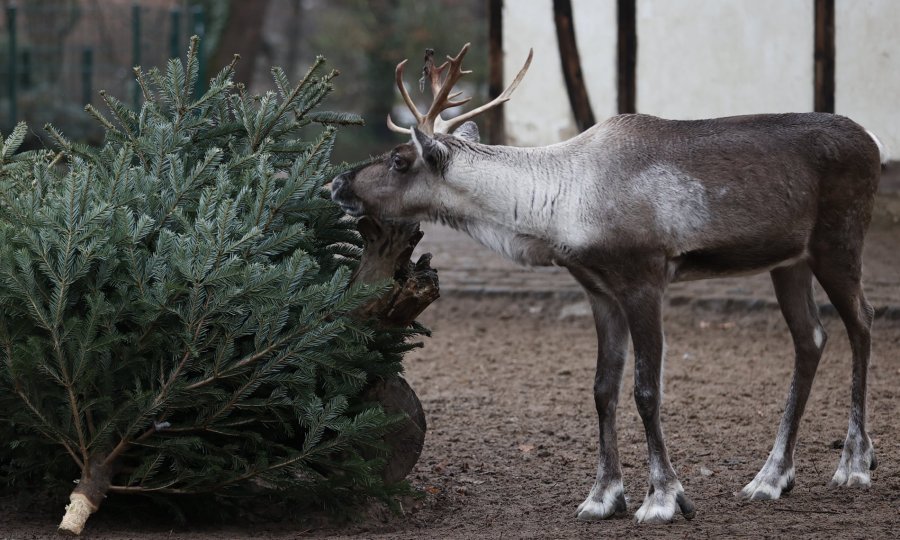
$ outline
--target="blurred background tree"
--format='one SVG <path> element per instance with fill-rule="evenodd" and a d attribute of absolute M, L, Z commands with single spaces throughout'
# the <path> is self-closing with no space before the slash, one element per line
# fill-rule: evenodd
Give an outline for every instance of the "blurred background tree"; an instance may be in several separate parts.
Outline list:
<path fill-rule="evenodd" d="M 269 0 L 263 44 L 265 60 L 258 63 L 254 83 L 256 89 L 270 81 L 266 65 L 286 65 L 296 76 L 315 54 L 323 54 L 342 71 L 342 81 L 333 97 L 334 107 L 362 115 L 367 122 L 364 128 L 344 131 L 335 150 L 335 158 L 355 160 L 366 154 L 384 151 L 398 136 L 385 128 L 385 118 L 393 109 L 395 121 L 411 123 L 412 119 L 400 99 L 394 84 L 394 68 L 404 57 L 410 60 L 406 73 L 406 81 L 414 97 L 421 96 L 422 103 L 430 103 L 430 94 L 418 92 L 418 80 L 425 48 L 434 48 L 440 59 L 447 54 L 456 54 L 465 42 L 472 42 L 472 51 L 467 57 L 467 67 L 475 72 L 463 81 L 463 90 L 477 101 L 487 95 L 487 16 L 485 2 L 475 0 Z"/>
<path fill-rule="evenodd" d="M 462 89 L 478 101 L 487 96 L 487 4 L 478 0 L 31 0 L 27 2 L 0 1 L 0 89 L 0 129 L 10 130 L 16 121 L 26 120 L 32 130 L 30 146 L 39 146 L 40 126 L 50 121 L 76 139 L 99 143 L 101 134 L 81 108 L 89 101 L 101 106 L 96 92 L 100 87 L 128 102 L 135 96 L 131 69 L 135 63 L 144 67 L 163 66 L 173 50 L 183 49 L 189 35 L 202 32 L 207 77 L 228 63 L 236 52 L 242 55 L 235 78 L 255 93 L 271 89 L 270 65 L 281 65 L 292 78 L 301 76 L 319 53 L 342 72 L 339 90 L 332 98 L 334 108 L 363 115 L 367 126 L 343 131 L 334 153 L 335 160 L 355 160 L 386 149 L 399 139 L 385 128 L 385 117 L 393 109 L 396 122 L 411 123 L 411 118 L 398 96 L 393 79 L 395 65 L 404 58 L 410 58 L 405 81 L 424 105 L 431 99 L 417 90 L 424 49 L 434 48 L 439 57 L 456 53 L 465 42 L 473 42 L 466 66 L 475 72 L 464 81 Z M 10 77 L 15 81 L 15 113 L 11 108 Z M 13 52 L 10 16 L 14 11 L 16 37 Z"/>

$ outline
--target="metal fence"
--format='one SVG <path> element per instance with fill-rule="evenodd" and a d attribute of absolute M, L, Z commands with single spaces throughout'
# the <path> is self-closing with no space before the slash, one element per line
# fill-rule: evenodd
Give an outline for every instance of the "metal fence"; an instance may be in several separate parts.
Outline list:
<path fill-rule="evenodd" d="M 103 133 L 84 111 L 85 104 L 98 102 L 101 89 L 136 107 L 140 105 L 140 91 L 134 80 L 132 67 L 139 65 L 146 69 L 155 65 L 163 69 L 168 59 L 183 54 L 190 35 L 204 36 L 205 30 L 205 14 L 200 6 L 186 10 L 179 7 L 169 9 L 137 3 L 104 2 L 102 8 L 78 3 L 66 5 L 28 4 L 7 6 L 0 15 L 0 131 L 7 133 L 16 122 L 25 120 L 34 131 L 49 122 L 59 127 L 71 137 L 97 143 Z M 201 51 L 201 63 L 205 60 Z"/>

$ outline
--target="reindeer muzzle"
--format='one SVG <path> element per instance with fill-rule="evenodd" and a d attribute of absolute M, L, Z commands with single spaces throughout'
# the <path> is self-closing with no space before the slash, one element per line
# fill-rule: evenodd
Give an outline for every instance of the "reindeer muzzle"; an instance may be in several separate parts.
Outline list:
<path fill-rule="evenodd" d="M 352 172 L 346 172 L 332 179 L 331 186 L 331 199 L 338 204 L 344 212 L 352 216 L 357 217 L 364 214 L 361 201 L 356 197 L 351 188 Z"/>

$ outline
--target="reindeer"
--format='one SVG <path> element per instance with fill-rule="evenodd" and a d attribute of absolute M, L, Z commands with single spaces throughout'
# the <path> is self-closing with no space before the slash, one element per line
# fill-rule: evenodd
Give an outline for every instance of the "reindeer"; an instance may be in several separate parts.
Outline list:
<path fill-rule="evenodd" d="M 626 509 L 616 437 L 616 410 L 630 334 L 634 352 L 634 399 L 645 430 L 649 454 L 649 491 L 634 516 L 638 523 L 670 522 L 678 509 L 689 520 L 696 513 L 669 459 L 659 418 L 665 344 L 662 320 L 664 292 L 671 282 L 768 271 L 795 347 L 794 374 L 774 445 L 759 473 L 738 494 L 748 500 L 776 499 L 793 488 L 795 475 L 793 461 L 798 429 L 826 339 L 813 294 L 812 280 L 815 276 L 845 324 L 853 355 L 849 427 L 832 486 L 868 486 L 877 461 L 866 428 L 866 395 L 873 310 L 861 288 L 863 241 L 871 216 L 883 151 L 876 137 L 846 117 L 823 113 L 767 114 L 678 122 L 641 114 L 617 115 L 566 141 L 546 147 L 522 148 L 483 145 L 472 117 L 508 100 L 529 67 L 531 55 L 511 85 L 492 102 L 445 121 L 441 112 L 468 102 L 449 92 L 462 76 L 467 45 L 437 68 L 428 54 L 424 71 L 435 97 L 425 115 L 418 110 L 402 82 L 405 60 L 396 67 L 396 85 L 417 122 L 411 129 L 400 128 L 388 117 L 390 129 L 409 134 L 412 139 L 367 164 L 337 176 L 331 184 L 332 198 L 350 215 L 440 222 L 465 232 L 489 248 L 523 265 L 559 265 L 567 268 L 587 293 L 596 326 L 599 348 L 593 394 L 599 421 L 599 459 L 595 482 L 576 512 L 578 520 L 601 520 Z"/>

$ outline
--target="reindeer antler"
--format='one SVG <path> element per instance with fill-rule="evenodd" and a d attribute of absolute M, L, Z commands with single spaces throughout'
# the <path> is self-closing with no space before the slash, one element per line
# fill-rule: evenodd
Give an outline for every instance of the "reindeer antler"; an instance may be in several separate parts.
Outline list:
<path fill-rule="evenodd" d="M 533 50 L 529 51 L 528 57 L 516 77 L 504 91 L 492 101 L 472 110 L 448 120 L 442 118 L 441 113 L 447 109 L 460 106 L 470 101 L 472 97 L 456 100 L 462 92 L 450 93 L 462 76 L 472 72 L 461 68 L 463 58 L 469 49 L 471 43 L 466 43 L 455 57 L 447 56 L 447 61 L 435 68 L 433 59 L 434 53 L 432 49 L 426 49 L 423 79 L 429 80 L 433 96 L 433 100 L 427 112 L 423 114 L 419 111 L 409 94 L 403 81 L 403 68 L 408 60 L 404 60 L 397 65 L 395 72 L 396 84 L 407 106 L 415 118 L 419 129 L 430 135 L 436 133 L 448 133 L 464 122 L 484 112 L 508 101 L 529 68 L 533 55 Z M 410 129 L 397 126 L 388 114 L 387 121 L 388 128 L 395 132 L 410 133 Z"/>

